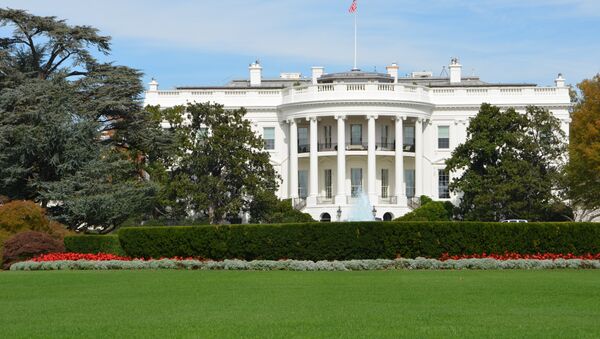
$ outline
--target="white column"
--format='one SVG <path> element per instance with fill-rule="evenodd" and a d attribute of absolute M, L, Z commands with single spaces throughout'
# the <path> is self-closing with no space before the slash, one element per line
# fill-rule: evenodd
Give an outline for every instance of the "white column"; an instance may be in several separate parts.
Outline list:
<path fill-rule="evenodd" d="M 398 204 L 402 205 L 406 205 L 406 195 L 405 193 L 403 176 L 404 172 L 404 165 L 403 142 L 403 120 L 407 117 L 401 116 L 396 116 L 395 119 L 395 187 L 394 194 L 396 197 Z"/>
<path fill-rule="evenodd" d="M 288 120 L 290 128 L 289 139 L 289 157 L 290 171 L 289 176 L 290 190 L 289 194 L 290 198 L 298 198 L 298 144 L 297 129 L 297 125 L 294 119 Z"/>
<path fill-rule="evenodd" d="M 415 123 L 415 197 L 420 197 L 423 193 L 423 170 L 422 166 L 423 158 L 423 119 L 418 118 Z"/>
<path fill-rule="evenodd" d="M 368 119 L 368 174 L 367 172 L 368 180 L 367 184 L 368 186 L 368 193 L 369 199 L 372 205 L 378 204 L 378 197 L 376 185 L 376 156 L 375 149 L 376 151 L 375 124 L 375 120 L 378 116 L 371 115 L 367 117 Z"/>
<path fill-rule="evenodd" d="M 346 205 L 346 194 L 345 190 L 346 182 L 346 170 L 345 147 L 345 116 L 336 116 L 337 122 L 337 183 L 335 200 L 335 204 L 340 205 Z"/>
<path fill-rule="evenodd" d="M 306 119 L 310 121 L 310 162 L 309 193 L 307 201 L 307 205 L 313 205 L 313 206 L 317 204 L 318 186 L 318 132 L 317 117 L 311 117 Z"/>

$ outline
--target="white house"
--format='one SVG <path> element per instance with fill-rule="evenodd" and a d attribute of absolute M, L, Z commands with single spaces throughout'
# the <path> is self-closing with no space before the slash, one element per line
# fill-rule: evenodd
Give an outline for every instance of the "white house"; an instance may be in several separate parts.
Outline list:
<path fill-rule="evenodd" d="M 145 104 L 167 107 L 194 102 L 217 102 L 231 109 L 245 107 L 256 131 L 262 134 L 273 165 L 283 179 L 277 195 L 281 198 L 292 198 L 296 207 L 310 214 L 317 220 L 347 220 L 360 191 L 366 194 L 376 216 L 385 219 L 398 217 L 410 211 L 414 197 L 426 194 L 435 200 L 454 199 L 448 191 L 449 176 L 444 164 L 454 148 L 465 141 L 469 119 L 475 115 L 483 102 L 506 108 L 512 107 L 523 112 L 527 105 L 536 105 L 549 109 L 562 123 L 562 127 L 568 136 L 570 96 L 563 77 L 559 74 L 553 87 L 539 87 L 535 84 L 515 83 L 487 83 L 474 76 L 462 76 L 462 68 L 457 59 L 452 59 L 447 75 L 436 77 L 430 72 L 416 72 L 399 78 L 397 64 L 386 67 L 387 73 L 365 72 L 358 70 L 339 73 L 326 74 L 323 67 L 312 67 L 312 78 L 304 78 L 298 73 L 284 73 L 277 79 L 263 79 L 261 65 L 257 62 L 249 66 L 250 80 L 234 80 L 223 86 L 177 87 L 172 90 L 159 90 L 157 82 L 153 79 L 145 96 Z"/>

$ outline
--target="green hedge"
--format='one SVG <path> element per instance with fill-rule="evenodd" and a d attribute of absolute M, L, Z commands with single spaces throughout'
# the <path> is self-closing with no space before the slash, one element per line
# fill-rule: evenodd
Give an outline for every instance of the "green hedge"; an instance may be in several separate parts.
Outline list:
<path fill-rule="evenodd" d="M 393 258 L 399 255 L 405 258 L 414 258 L 420 256 L 436 258 L 444 254 L 502 253 L 506 251 L 521 253 L 570 253 L 579 254 L 600 252 L 600 225 L 592 223 L 488 223 L 466 222 L 370 222 L 316 223 L 300 224 L 199 226 L 195 227 L 146 227 L 124 228 L 119 230 L 120 245 L 130 257 L 201 257 L 215 260 L 230 258 L 251 260 L 257 259 L 338 260 L 358 259 Z"/>
<path fill-rule="evenodd" d="M 65 248 L 67 252 L 84 253 L 107 253 L 119 255 L 125 255 L 125 253 L 121 247 L 118 235 L 76 235 L 74 236 L 66 236 L 64 239 Z"/>

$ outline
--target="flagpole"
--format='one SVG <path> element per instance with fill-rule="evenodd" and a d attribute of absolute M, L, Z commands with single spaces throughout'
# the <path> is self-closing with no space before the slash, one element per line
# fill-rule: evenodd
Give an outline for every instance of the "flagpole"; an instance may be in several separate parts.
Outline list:
<path fill-rule="evenodd" d="M 357 12 L 355 9 L 354 14 L 354 57 L 354 65 L 353 70 L 356 70 L 357 68 Z"/>

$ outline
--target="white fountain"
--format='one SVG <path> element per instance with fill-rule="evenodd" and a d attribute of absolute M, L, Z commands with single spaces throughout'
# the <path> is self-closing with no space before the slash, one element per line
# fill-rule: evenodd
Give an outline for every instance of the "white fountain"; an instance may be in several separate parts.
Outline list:
<path fill-rule="evenodd" d="M 350 207 L 350 212 L 347 221 L 374 221 L 375 219 L 372 211 L 373 207 L 370 202 L 368 196 L 361 190 L 354 201 Z"/>

